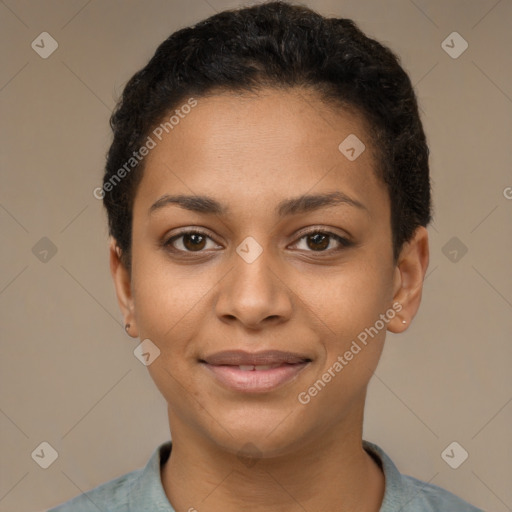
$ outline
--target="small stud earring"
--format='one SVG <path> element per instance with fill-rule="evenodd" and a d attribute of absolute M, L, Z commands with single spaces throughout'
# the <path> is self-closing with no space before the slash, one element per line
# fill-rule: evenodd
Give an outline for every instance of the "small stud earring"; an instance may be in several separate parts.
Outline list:
<path fill-rule="evenodd" d="M 402 324 L 406 324 L 407 323 L 406 320 L 402 320 Z"/>
<path fill-rule="evenodd" d="M 125 326 L 125 331 L 128 332 L 129 327 L 130 329 L 130 325 L 128 322 Z"/>

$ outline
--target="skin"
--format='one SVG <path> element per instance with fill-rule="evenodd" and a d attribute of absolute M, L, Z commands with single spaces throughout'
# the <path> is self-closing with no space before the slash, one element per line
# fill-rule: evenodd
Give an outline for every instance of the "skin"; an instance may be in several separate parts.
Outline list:
<path fill-rule="evenodd" d="M 428 264 L 428 236 L 425 228 L 419 227 L 411 241 L 403 246 L 397 262 L 393 262 L 390 217 L 390 201 L 386 188 L 374 173 L 375 163 L 363 120 L 350 111 L 325 105 L 313 92 L 297 89 L 285 91 L 265 90 L 256 95 L 225 93 L 198 99 L 198 105 L 150 152 L 134 203 L 131 276 L 122 264 L 115 240 L 111 240 L 110 265 L 119 304 L 131 336 L 150 339 L 162 352 L 147 369 L 168 403 L 169 423 L 173 441 L 172 453 L 161 474 L 164 489 L 175 510 L 239 511 L 250 502 L 252 511 L 378 511 L 384 494 L 384 476 L 378 465 L 362 448 L 362 423 L 367 386 L 380 358 L 387 330 L 398 334 L 408 327 L 420 304 L 423 281 Z M 270 392 L 250 396 L 223 388 L 198 362 L 199 357 L 229 348 L 253 351 L 277 349 L 308 354 L 313 361 L 291 381 Z M 349 347 L 358 334 L 374 324 L 397 301 L 403 309 L 306 405 L 299 403 L 297 394 L 308 390 Z M 273 209 L 282 200 L 306 194 L 341 192 L 364 205 L 362 209 L 346 203 L 279 218 Z M 230 209 L 226 216 L 196 213 L 171 204 L 148 215 L 149 207 L 164 194 L 209 195 Z M 197 252 L 187 237 L 175 240 L 174 247 L 182 253 L 174 253 L 160 245 L 182 228 L 198 228 L 209 233 Z M 356 134 L 367 148 L 355 161 L 349 161 L 337 148 L 349 134 Z M 250 235 L 264 250 L 256 260 L 248 264 L 235 250 Z M 326 231 L 351 239 L 353 245 L 345 248 L 331 236 L 322 244 L 301 233 L 310 226 L 311 234 Z"/>

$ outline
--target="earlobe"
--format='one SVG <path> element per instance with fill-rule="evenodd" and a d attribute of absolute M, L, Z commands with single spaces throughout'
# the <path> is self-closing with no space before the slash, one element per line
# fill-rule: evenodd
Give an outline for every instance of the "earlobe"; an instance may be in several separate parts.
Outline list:
<path fill-rule="evenodd" d="M 130 274 L 121 260 L 121 251 L 115 239 L 111 237 L 110 244 L 110 270 L 114 285 L 119 306 L 121 310 L 124 320 L 124 324 L 125 330 L 130 337 L 138 337 L 138 332 L 135 317 L 135 310 L 133 296 L 131 286 L 131 278 Z"/>
<path fill-rule="evenodd" d="M 429 254 L 428 233 L 425 227 L 421 226 L 416 229 L 412 238 L 404 244 L 400 253 L 395 269 L 394 284 L 394 293 L 393 302 L 401 304 L 401 308 L 395 318 L 388 323 L 388 331 L 395 333 L 400 333 L 407 329 L 418 310 L 421 300 L 423 286 L 423 282 L 429 262 Z"/>

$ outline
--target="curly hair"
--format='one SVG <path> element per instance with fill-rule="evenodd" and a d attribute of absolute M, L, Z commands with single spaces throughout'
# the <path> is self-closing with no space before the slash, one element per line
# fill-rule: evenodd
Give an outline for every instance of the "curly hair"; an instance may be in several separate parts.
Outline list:
<path fill-rule="evenodd" d="M 393 255 L 396 261 L 403 244 L 410 240 L 418 226 L 425 226 L 431 221 L 431 195 L 428 159 L 429 152 L 413 87 L 397 56 L 387 47 L 365 35 L 352 20 L 340 18 L 326 18 L 307 7 L 274 1 L 245 8 L 223 11 L 190 27 L 178 30 L 160 44 L 151 60 L 128 81 L 110 120 L 113 138 L 107 157 L 102 190 L 103 203 L 107 211 L 110 234 L 120 249 L 122 262 L 131 270 L 132 211 L 135 194 L 143 174 L 144 158 L 133 159 L 153 129 L 178 106 L 192 96 L 199 97 L 220 92 L 239 91 L 256 92 L 264 88 L 282 89 L 300 87 L 315 91 L 321 99 L 331 104 L 351 107 L 362 116 L 368 129 L 372 148 L 377 160 L 375 172 L 385 185 L 390 196 Z M 130 170 L 125 167 L 128 161 L 132 162 Z"/>

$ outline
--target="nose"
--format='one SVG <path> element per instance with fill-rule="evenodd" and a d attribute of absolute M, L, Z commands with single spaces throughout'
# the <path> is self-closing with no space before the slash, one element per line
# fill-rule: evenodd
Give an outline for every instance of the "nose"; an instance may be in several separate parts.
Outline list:
<path fill-rule="evenodd" d="M 291 316 L 293 308 L 292 293 L 282 278 L 278 262 L 271 260 L 270 250 L 263 250 L 259 257 L 250 263 L 234 252 L 234 267 L 219 284 L 220 290 L 215 307 L 217 316 L 224 322 L 238 322 L 248 329 L 260 329 L 270 324 L 279 324 L 288 320 Z"/>

